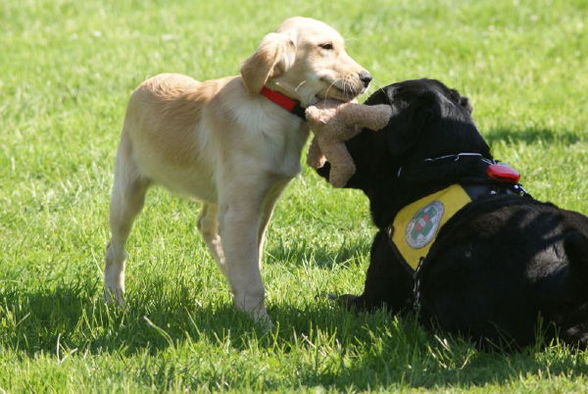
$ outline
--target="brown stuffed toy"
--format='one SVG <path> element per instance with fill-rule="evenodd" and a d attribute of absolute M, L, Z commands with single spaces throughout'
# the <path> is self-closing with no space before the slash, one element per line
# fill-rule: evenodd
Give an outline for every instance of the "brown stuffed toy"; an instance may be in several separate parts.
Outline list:
<path fill-rule="evenodd" d="M 353 102 L 345 103 L 333 100 L 325 100 L 306 109 L 306 117 L 314 134 L 314 138 L 310 147 L 307 160 L 308 165 L 314 168 L 321 168 L 328 159 L 331 164 L 329 182 L 335 187 L 343 187 L 355 172 L 355 165 L 345 145 L 345 141 L 354 137 L 364 128 L 379 130 L 387 124 L 392 114 L 392 110 L 390 106 L 383 104 L 371 106 L 359 104 Z"/>

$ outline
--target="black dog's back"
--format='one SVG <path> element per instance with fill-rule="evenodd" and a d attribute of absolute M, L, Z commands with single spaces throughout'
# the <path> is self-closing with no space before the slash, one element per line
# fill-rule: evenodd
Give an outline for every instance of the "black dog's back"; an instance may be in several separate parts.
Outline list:
<path fill-rule="evenodd" d="M 423 316 L 431 317 L 447 330 L 461 333 L 476 339 L 483 338 L 491 343 L 508 343 L 512 341 L 521 347 L 530 343 L 533 339 L 537 330 L 537 322 L 541 315 L 547 321 L 558 320 L 558 316 L 570 305 L 576 305 L 580 300 L 575 292 L 581 288 L 580 283 L 571 284 L 578 275 L 570 274 L 570 266 L 588 267 L 581 259 L 581 253 L 588 244 L 566 212 L 551 205 L 515 196 L 503 196 L 474 201 L 451 220 L 442 230 L 428 257 L 421 273 L 421 299 Z M 584 226 L 588 229 L 588 220 L 584 219 Z M 580 322 L 568 322 L 569 327 Z"/>

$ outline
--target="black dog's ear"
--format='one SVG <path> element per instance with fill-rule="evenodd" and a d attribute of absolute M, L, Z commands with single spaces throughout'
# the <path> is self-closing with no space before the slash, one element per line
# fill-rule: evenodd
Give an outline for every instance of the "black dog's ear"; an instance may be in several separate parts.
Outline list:
<path fill-rule="evenodd" d="M 453 89 L 449 89 L 449 95 L 452 101 L 459 104 L 462 107 L 467 110 L 470 115 L 472 114 L 473 110 L 473 109 L 469 101 L 468 97 L 464 96 L 461 96 L 459 92 L 457 90 Z"/>
<path fill-rule="evenodd" d="M 388 148 L 390 153 L 395 156 L 399 156 L 405 153 L 417 143 L 426 127 L 441 117 L 441 109 L 438 97 L 434 92 L 425 92 L 413 101 L 404 109 L 393 115 L 385 129 L 389 131 L 388 138 Z"/>
<path fill-rule="evenodd" d="M 464 96 L 462 96 L 459 101 L 459 104 L 467 110 L 470 115 L 472 114 L 473 110 L 473 108 L 470 103 L 468 98 Z"/>
<path fill-rule="evenodd" d="M 368 99 L 363 103 L 366 105 L 371 105 L 386 104 L 391 105 L 392 99 L 390 96 L 393 94 L 393 90 L 391 86 L 387 86 L 379 89 L 368 97 Z"/>

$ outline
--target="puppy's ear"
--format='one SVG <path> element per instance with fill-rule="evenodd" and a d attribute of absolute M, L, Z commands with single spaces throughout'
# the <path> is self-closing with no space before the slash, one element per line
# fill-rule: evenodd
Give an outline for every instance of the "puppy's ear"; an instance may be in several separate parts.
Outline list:
<path fill-rule="evenodd" d="M 393 156 L 398 156 L 402 155 L 415 146 L 421 137 L 425 129 L 433 122 L 441 117 L 441 108 L 437 96 L 432 92 L 425 92 L 409 104 L 407 107 L 391 117 L 389 122 L 385 129 L 389 131 L 388 145 L 389 151 Z"/>
<path fill-rule="evenodd" d="M 292 65 L 294 61 L 296 52 L 296 47 L 289 35 L 282 33 L 269 33 L 264 37 L 255 53 L 247 59 L 246 59 L 241 68 L 241 75 L 247 90 L 251 93 L 258 93 L 267 81 L 268 79 L 278 77 L 288 70 Z"/>

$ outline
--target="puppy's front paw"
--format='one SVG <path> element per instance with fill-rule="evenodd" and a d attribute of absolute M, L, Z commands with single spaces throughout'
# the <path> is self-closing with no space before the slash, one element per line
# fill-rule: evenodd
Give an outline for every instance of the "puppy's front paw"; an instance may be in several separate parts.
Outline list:
<path fill-rule="evenodd" d="M 251 315 L 254 322 L 256 326 L 260 329 L 262 333 L 267 333 L 273 330 L 274 329 L 274 325 L 271 318 L 270 317 L 264 309 L 261 313 L 255 313 Z"/>
<path fill-rule="evenodd" d="M 126 303 L 124 299 L 124 290 L 120 288 L 114 288 L 104 287 L 104 299 L 105 303 L 117 305 L 121 307 L 125 307 Z"/>

